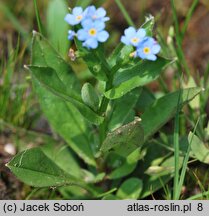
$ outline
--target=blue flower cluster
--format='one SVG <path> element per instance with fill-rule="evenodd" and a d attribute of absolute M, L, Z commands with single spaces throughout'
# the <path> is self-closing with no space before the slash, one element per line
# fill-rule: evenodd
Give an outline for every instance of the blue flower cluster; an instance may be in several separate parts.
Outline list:
<path fill-rule="evenodd" d="M 141 59 L 145 59 L 149 60 L 154 61 L 157 59 L 156 53 L 157 55 L 159 53 L 161 48 L 159 44 L 151 37 L 146 36 L 146 32 L 145 29 L 141 28 L 137 30 L 133 27 L 128 27 L 130 28 L 125 29 L 124 34 L 121 38 L 121 42 L 125 44 L 126 45 L 131 45 L 135 47 L 136 47 L 136 51 L 135 51 L 133 56 L 136 57 L 140 57 Z"/>
<path fill-rule="evenodd" d="M 80 29 L 76 32 L 72 30 L 71 29 L 68 33 L 68 38 L 69 40 L 73 40 L 76 35 L 78 39 L 79 40 L 83 42 L 83 46 L 88 48 L 89 49 L 95 49 L 99 46 L 99 42 L 105 42 L 109 38 L 109 34 L 105 29 L 105 22 L 109 20 L 109 17 L 106 17 L 106 13 L 105 9 L 101 7 L 97 9 L 96 8 L 95 6 L 88 6 L 84 11 L 82 7 L 75 7 L 72 11 L 72 13 L 66 15 L 65 17 L 65 21 L 72 26 L 74 26 L 78 25 L 77 29 Z"/>

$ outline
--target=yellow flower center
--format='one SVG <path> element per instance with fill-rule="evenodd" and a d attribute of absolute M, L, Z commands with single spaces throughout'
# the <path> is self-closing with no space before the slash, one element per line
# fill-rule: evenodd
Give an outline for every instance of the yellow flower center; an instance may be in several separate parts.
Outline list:
<path fill-rule="evenodd" d="M 143 50 L 145 54 L 149 54 L 150 52 L 150 48 L 149 47 L 145 47 Z"/>
<path fill-rule="evenodd" d="M 97 32 L 96 29 L 93 28 L 89 30 L 89 35 L 91 36 L 95 36 Z"/>
<path fill-rule="evenodd" d="M 132 41 L 134 43 L 138 43 L 139 41 L 139 39 L 137 38 L 132 38 L 131 42 Z"/>
<path fill-rule="evenodd" d="M 76 19 L 79 21 L 84 17 L 82 15 L 78 15 L 77 17 L 76 15 Z"/>

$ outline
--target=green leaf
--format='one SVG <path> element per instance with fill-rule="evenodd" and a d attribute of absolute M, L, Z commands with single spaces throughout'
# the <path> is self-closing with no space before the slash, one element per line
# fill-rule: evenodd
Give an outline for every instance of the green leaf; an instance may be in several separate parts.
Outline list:
<path fill-rule="evenodd" d="M 120 43 L 116 46 L 116 47 L 111 54 L 108 59 L 108 63 L 113 67 L 116 63 L 116 61 L 118 57 L 119 56 L 121 51 L 124 46 L 124 44 Z"/>
<path fill-rule="evenodd" d="M 155 62 L 147 61 L 140 61 L 135 65 L 127 69 L 121 70 L 120 70 L 115 74 L 113 82 L 113 88 L 106 92 L 105 91 L 105 96 L 110 99 L 115 99 L 121 97 L 133 89 L 140 86 L 143 86 L 157 79 L 162 71 L 162 70 L 170 61 L 159 57 Z"/>
<path fill-rule="evenodd" d="M 103 121 L 103 117 L 98 116 L 93 110 L 81 103 L 81 99 L 79 95 L 81 90 L 80 84 L 78 80 L 75 76 L 72 69 L 62 58 L 43 36 L 36 32 L 34 32 L 32 46 L 32 67 L 37 66 L 42 70 L 42 74 L 36 67 L 36 76 L 42 84 L 43 84 L 47 87 L 52 91 L 54 86 L 56 91 L 52 92 L 58 96 L 62 96 L 66 94 L 71 97 L 61 97 L 64 99 L 68 99 L 78 110 L 91 122 L 95 124 L 99 124 Z M 51 68 L 49 72 L 43 73 L 43 67 Z M 47 80 L 50 77 L 53 81 Z M 70 99 L 75 99 L 73 101 Z M 35 70 L 35 68 L 32 69 Z M 62 93 L 62 95 L 59 94 Z"/>
<path fill-rule="evenodd" d="M 72 89 L 70 85 L 66 85 L 58 76 L 58 75 L 54 69 L 48 67 L 28 66 L 29 69 L 37 80 L 48 90 L 65 101 L 73 104 L 86 119 L 95 124 L 101 124 L 104 118 L 96 114 L 93 110 L 83 103 L 80 95 Z"/>
<path fill-rule="evenodd" d="M 201 102 L 200 97 L 200 95 L 198 95 L 188 104 L 192 107 L 191 108 L 195 110 L 196 109 L 200 109 L 200 100 Z M 183 87 L 185 88 L 198 87 L 196 83 L 195 82 L 194 78 L 193 77 L 189 77 L 187 81 L 187 83 L 183 83 Z"/>
<path fill-rule="evenodd" d="M 86 1 L 81 0 L 77 0 L 76 2 L 76 6 L 80 6 L 84 8 L 91 4 L 92 0 L 84 0 Z"/>
<path fill-rule="evenodd" d="M 96 165 L 93 154 L 89 145 L 89 141 L 87 133 L 88 125 L 81 115 L 73 105 L 64 101 L 56 96 L 41 85 L 38 81 L 34 79 L 33 82 L 36 92 L 38 96 L 41 107 L 44 113 L 53 129 L 61 135 L 69 145 L 77 154 L 80 157 L 87 163 L 94 166 Z"/>
<path fill-rule="evenodd" d="M 142 125 L 144 129 L 145 139 L 146 140 L 155 133 L 165 124 L 174 116 L 177 110 L 177 107 L 179 95 L 181 93 L 180 104 L 181 107 L 190 101 L 201 92 L 201 88 L 189 88 L 183 90 L 177 91 L 173 93 L 168 94 L 162 97 L 157 100 L 147 109 L 145 111 L 141 116 L 142 120 Z"/>
<path fill-rule="evenodd" d="M 32 149 L 26 150 L 16 155 L 7 165 L 16 176 L 23 182 L 32 186 L 39 187 L 61 186 L 63 185 L 79 183 L 79 180 L 76 180 L 72 175 L 68 174 L 61 169 L 51 160 L 42 152 L 40 148 L 34 148 Z"/>
<path fill-rule="evenodd" d="M 172 175 L 167 175 L 163 176 L 160 176 L 162 177 L 156 176 L 145 176 L 145 178 L 143 180 L 143 190 L 139 198 L 141 199 L 151 195 L 158 190 L 166 186 L 167 183 L 172 179 Z"/>
<path fill-rule="evenodd" d="M 64 56 L 66 55 L 68 50 L 69 44 L 69 40 L 67 39 L 69 26 L 64 20 L 64 18 L 68 12 L 67 7 L 67 5 L 65 0 L 50 0 L 49 3 L 47 11 L 47 25 L 46 25 L 49 38 L 49 39 L 56 49 Z"/>
<path fill-rule="evenodd" d="M 152 194 L 159 189 L 166 186 L 166 183 L 170 180 L 171 180 L 174 174 L 174 160 L 173 153 L 172 153 L 161 145 L 157 145 L 155 140 L 153 138 L 151 141 L 146 143 L 146 151 L 147 149 L 146 156 L 142 159 L 144 160 L 139 161 L 138 165 L 135 172 L 138 176 L 143 182 L 143 190 L 141 196 L 140 194 L 140 198 L 148 196 Z M 179 162 L 179 168 L 181 168 L 183 160 L 183 158 L 181 155 Z"/>
<path fill-rule="evenodd" d="M 100 103 L 99 97 L 93 86 L 89 83 L 85 83 L 82 88 L 81 93 L 82 99 L 86 105 L 87 105 L 93 109 L 93 110 L 97 111 L 99 107 L 99 101 Z"/>
<path fill-rule="evenodd" d="M 59 192 L 62 196 L 62 199 L 69 200 L 83 200 L 89 198 L 89 199 L 92 198 L 85 189 L 75 185 L 71 185 L 73 186 L 63 186 L 58 188 Z"/>
<path fill-rule="evenodd" d="M 152 104 L 155 100 L 156 99 L 154 95 L 148 88 L 144 87 L 143 86 L 142 91 L 138 99 L 136 106 L 136 110 L 139 112 L 144 112 L 147 108 L 148 107 Z"/>
<path fill-rule="evenodd" d="M 116 67 L 117 67 L 121 68 L 127 64 L 133 61 L 133 58 L 130 57 L 130 54 L 134 51 L 133 46 L 123 46 L 123 47 L 118 54 L 116 58 L 116 63 L 115 61 Z"/>
<path fill-rule="evenodd" d="M 86 133 L 88 125 L 85 121 L 81 115 L 77 110 L 72 104 L 65 101 L 56 96 L 50 91 L 41 85 L 38 80 L 34 78 L 33 81 L 34 88 L 38 96 L 41 107 L 44 113 L 53 129 L 61 135 L 69 145 L 77 154 L 80 157 L 87 163 L 94 166 L 96 165 L 91 149 L 89 145 L 89 141 L 88 137 Z M 68 86 L 76 92 L 80 92 L 80 84 L 74 74 L 72 69 L 60 56 L 55 50 L 48 42 L 45 38 L 35 31 L 34 33 L 32 45 L 32 65 L 39 67 L 49 67 L 56 71 L 57 75 L 61 81 L 66 85 L 63 86 Z"/>
<path fill-rule="evenodd" d="M 112 194 L 110 194 L 105 196 L 101 199 L 104 200 L 118 200 L 118 197 Z"/>
<path fill-rule="evenodd" d="M 146 35 L 148 36 L 152 36 L 153 34 L 153 30 L 155 22 L 154 18 L 151 14 L 145 17 L 145 23 L 140 27 L 143 28 L 146 30 Z"/>
<path fill-rule="evenodd" d="M 128 93 L 122 97 L 118 99 L 112 101 L 112 105 L 111 106 L 112 111 L 111 117 L 109 121 L 108 127 L 110 131 L 111 131 L 117 128 L 134 120 L 135 112 L 134 113 L 134 108 L 136 104 L 141 93 L 141 89 L 138 89 L 138 88 Z"/>
<path fill-rule="evenodd" d="M 118 128 L 112 132 L 108 133 L 108 134 L 102 145 L 100 150 L 102 153 L 106 153 L 112 149 L 118 154 L 124 157 L 126 157 L 132 152 L 138 148 L 143 144 L 143 140 L 144 136 L 143 130 L 140 124 L 140 119 L 138 118 L 134 118 L 136 119 L 132 122 Z"/>
<path fill-rule="evenodd" d="M 52 144 L 47 144 L 41 147 L 41 149 L 46 156 L 53 161 L 54 161 L 54 163 L 67 173 L 68 173 L 78 178 L 81 178 L 82 176 L 81 168 L 76 160 L 75 156 L 74 156 L 70 150 L 69 146 L 65 145 L 58 145 L 54 143 Z"/>
<path fill-rule="evenodd" d="M 188 138 L 188 142 L 190 143 L 191 141 L 191 148 L 192 152 L 196 158 L 200 161 L 204 163 L 209 164 L 209 148 L 207 148 L 205 144 L 195 135 L 191 132 L 190 131 Z"/>
<path fill-rule="evenodd" d="M 159 166 L 162 165 L 163 161 L 165 158 L 165 153 L 163 148 L 159 148 L 159 146 L 152 146 L 152 150 L 150 153 L 150 148 L 148 151 L 143 161 L 140 161 L 138 166 L 136 169 L 136 173 L 139 173 L 139 178 L 141 178 L 143 182 L 143 189 L 139 199 L 141 199 L 148 196 L 152 194 L 158 190 L 166 186 L 166 182 L 167 183 L 172 179 L 173 175 L 174 174 L 170 172 L 170 170 L 165 171 L 165 168 L 159 167 L 162 169 L 155 170 L 155 173 L 152 169 L 152 173 L 147 174 L 148 169 L 149 169 L 154 166 L 152 164 L 154 160 L 157 161 Z M 162 151 L 163 153 L 159 152 Z M 153 151 L 154 154 L 152 154 Z"/>
<path fill-rule="evenodd" d="M 102 50 L 101 52 L 102 47 L 101 46 L 96 49 L 98 50 L 91 50 L 91 52 L 86 48 L 83 47 L 82 42 L 76 39 L 75 40 L 76 46 L 78 50 L 80 55 L 86 63 L 87 67 L 88 65 L 89 70 L 94 76 L 97 79 L 101 81 L 106 81 L 108 80 L 107 76 L 110 72 L 109 66 L 106 62 L 106 60 L 104 56 L 104 51 Z"/>
<path fill-rule="evenodd" d="M 65 99 L 73 102 L 74 100 L 81 103 L 82 101 L 80 94 L 76 91 L 73 91 L 71 88 L 70 83 L 68 84 L 63 82 L 59 77 L 57 73 L 54 69 L 49 67 L 36 66 L 30 65 L 32 66 L 28 66 L 29 69 L 34 76 L 43 86 L 56 95 L 68 99 Z"/>
<path fill-rule="evenodd" d="M 121 199 L 138 199 L 139 196 L 142 190 L 142 186 L 143 184 L 141 180 L 137 178 L 131 177 L 133 178 L 130 178 L 123 182 L 119 189 L 118 190 L 116 196 Z"/>
<path fill-rule="evenodd" d="M 144 152 L 143 152 L 139 149 L 137 149 L 129 155 L 127 157 L 123 163 L 117 168 L 111 172 L 108 176 L 109 179 L 119 179 L 123 177 L 128 175 L 133 172 L 137 165 L 137 162 L 144 156 Z"/>
<path fill-rule="evenodd" d="M 32 47 L 31 60 L 31 64 L 32 66 L 43 67 L 48 67 L 53 68 L 60 80 L 67 86 L 71 89 L 75 90 L 74 91 L 79 93 L 81 88 L 79 81 L 75 75 L 70 65 L 66 63 L 66 62 L 59 54 L 49 43 L 42 35 L 34 31 L 33 34 Z"/>

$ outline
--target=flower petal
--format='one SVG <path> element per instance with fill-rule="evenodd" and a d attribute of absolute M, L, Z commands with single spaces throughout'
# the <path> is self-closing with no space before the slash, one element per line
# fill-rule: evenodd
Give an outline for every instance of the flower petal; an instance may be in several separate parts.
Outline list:
<path fill-rule="evenodd" d="M 125 28 L 124 34 L 125 32 L 125 36 L 129 38 L 133 38 L 136 34 L 136 31 L 134 27 L 130 27 L 126 29 Z"/>
<path fill-rule="evenodd" d="M 105 17 L 101 20 L 104 22 L 109 21 L 111 19 L 109 17 Z"/>
<path fill-rule="evenodd" d="M 137 56 L 138 56 L 142 59 L 146 59 L 146 56 L 144 52 L 143 53 L 143 49 L 138 49 L 137 52 Z"/>
<path fill-rule="evenodd" d="M 153 61 L 154 61 L 158 58 L 153 54 L 150 54 L 146 56 L 147 59 Z"/>
<path fill-rule="evenodd" d="M 155 54 L 159 53 L 161 48 L 160 45 L 156 44 L 157 45 L 152 46 L 152 53 Z"/>
<path fill-rule="evenodd" d="M 97 9 L 95 15 L 96 17 L 100 18 L 105 17 L 106 13 L 106 10 L 102 7 L 101 7 Z"/>
<path fill-rule="evenodd" d="M 102 31 L 98 33 L 97 38 L 99 42 L 105 42 L 109 37 L 109 33 L 106 31 Z"/>
<path fill-rule="evenodd" d="M 87 40 L 82 44 L 88 48 L 95 49 L 98 47 L 98 40 L 97 42 L 96 38 L 91 38 Z"/>
<path fill-rule="evenodd" d="M 76 17 L 71 14 L 67 14 L 64 19 L 67 23 L 73 26 L 74 25 L 78 24 L 79 22 L 74 18 Z"/>
<path fill-rule="evenodd" d="M 68 33 L 68 40 L 73 40 L 75 35 L 75 32 L 71 30 L 69 30 Z"/>
<path fill-rule="evenodd" d="M 130 41 L 126 36 L 122 36 L 121 38 L 121 42 L 125 44 L 126 45 L 130 45 Z"/>
<path fill-rule="evenodd" d="M 147 46 L 153 46 L 153 45 L 155 42 L 154 38 L 150 37 L 147 37 L 146 44 L 147 42 Z"/>
<path fill-rule="evenodd" d="M 96 7 L 94 6 L 89 6 L 84 10 L 84 14 L 88 17 L 91 18 L 91 16 L 95 14 L 96 10 Z"/>
<path fill-rule="evenodd" d="M 136 34 L 137 34 L 137 37 L 142 38 L 144 38 L 146 36 L 146 32 L 145 29 L 142 28 L 138 29 L 138 30 Z"/>
<path fill-rule="evenodd" d="M 75 7 L 74 9 L 73 7 L 72 14 L 75 16 L 77 16 L 82 14 L 83 12 L 83 11 L 82 7 Z"/>
<path fill-rule="evenodd" d="M 87 40 L 89 37 L 87 31 L 83 30 L 85 29 L 80 29 L 79 31 L 78 29 L 77 36 L 78 40 L 83 41 Z"/>
<path fill-rule="evenodd" d="M 97 20 L 94 22 L 94 27 L 98 30 L 96 31 L 100 31 L 104 29 L 105 27 L 105 23 L 103 21 Z"/>
<path fill-rule="evenodd" d="M 93 27 L 94 25 L 94 23 L 91 19 L 87 18 L 88 19 L 84 19 L 81 23 L 82 27 L 87 30 Z"/>

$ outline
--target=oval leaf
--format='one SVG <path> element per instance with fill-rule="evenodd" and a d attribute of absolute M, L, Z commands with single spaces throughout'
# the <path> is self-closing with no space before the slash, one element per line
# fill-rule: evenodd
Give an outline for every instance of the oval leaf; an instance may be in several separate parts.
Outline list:
<path fill-rule="evenodd" d="M 132 91 L 120 98 L 112 101 L 112 106 L 111 104 L 112 110 L 112 114 L 110 119 L 108 125 L 109 130 L 111 131 L 117 128 L 134 120 L 135 112 L 134 113 L 134 108 L 136 104 L 141 93 L 141 89 L 137 89 L 139 88 L 136 89 Z"/>
<path fill-rule="evenodd" d="M 98 95 L 95 90 L 93 86 L 89 83 L 85 83 L 82 88 L 81 93 L 82 99 L 86 105 L 87 105 L 93 109 L 93 110 L 97 111 L 99 107 L 99 101 L 100 103 Z"/>
<path fill-rule="evenodd" d="M 89 141 L 88 136 L 86 132 L 88 127 L 88 125 L 86 121 L 72 104 L 65 101 L 56 96 L 41 85 L 38 81 L 34 79 L 33 82 L 36 92 L 38 96 L 41 107 L 45 115 L 53 129 L 62 136 L 69 145 L 77 154 L 81 158 L 87 163 L 94 166 L 96 165 L 95 160 L 93 154 L 89 145 Z"/>
<path fill-rule="evenodd" d="M 137 165 L 137 163 L 140 159 L 144 157 L 144 152 L 139 149 L 137 149 L 129 155 L 127 157 L 123 163 L 117 168 L 110 173 L 108 177 L 110 179 L 118 179 L 128 175 L 134 171 Z"/>
<path fill-rule="evenodd" d="M 112 148 L 118 154 L 124 157 L 126 157 L 132 152 L 138 148 L 143 144 L 144 133 L 140 123 L 141 120 L 138 118 L 134 118 L 136 119 L 132 122 L 120 127 L 112 132 L 108 133 L 108 134 L 101 147 L 100 152 L 104 153 L 111 150 Z"/>
<path fill-rule="evenodd" d="M 98 115 L 92 110 L 87 106 L 83 104 L 80 96 L 80 90 L 81 92 L 80 84 L 74 73 L 72 69 L 62 58 L 43 36 L 36 32 L 34 32 L 33 40 L 32 45 L 32 66 L 29 67 L 33 73 L 40 82 L 57 96 L 70 102 L 81 112 L 81 114 L 91 122 L 95 124 L 102 124 L 103 118 Z M 61 97 L 61 96 L 65 95 L 70 97 Z M 74 99 L 73 101 L 70 99 Z"/>
<path fill-rule="evenodd" d="M 28 66 L 28 67 L 37 80 L 48 90 L 58 97 L 59 97 L 64 100 L 73 104 L 86 119 L 93 123 L 97 125 L 102 123 L 104 118 L 96 114 L 93 110 L 83 103 L 79 94 L 71 89 L 69 90 L 59 78 L 56 73 L 54 69 L 47 67 Z"/>
<path fill-rule="evenodd" d="M 156 132 L 176 114 L 178 103 L 179 94 L 181 94 L 180 97 L 180 105 L 181 107 L 190 101 L 202 91 L 200 88 L 187 88 L 189 89 L 185 89 L 168 94 L 158 99 L 147 109 L 145 111 L 141 116 L 142 120 L 142 125 L 144 129 L 145 136 L 145 140 L 146 140 Z"/>
<path fill-rule="evenodd" d="M 42 152 L 40 148 L 34 148 L 32 149 L 26 150 L 16 155 L 7 165 L 16 176 L 25 183 L 36 187 L 43 187 L 60 186 L 70 184 L 78 183 L 79 181 L 69 174 L 66 173 L 61 169 Z"/>
<path fill-rule="evenodd" d="M 154 18 L 150 13 L 149 15 L 145 17 L 145 22 L 146 23 L 142 24 L 141 28 L 144 28 L 146 31 L 146 35 L 148 36 L 152 36 L 153 34 L 153 30 L 155 22 Z"/>
<path fill-rule="evenodd" d="M 115 74 L 113 82 L 114 87 L 105 93 L 105 96 L 110 99 L 115 99 L 121 97 L 128 92 L 137 87 L 143 86 L 157 79 L 162 71 L 163 68 L 170 63 L 170 61 L 159 57 L 155 62 L 145 61 L 141 61 L 137 64 L 127 69 L 121 70 L 123 71 L 120 70 Z"/>

